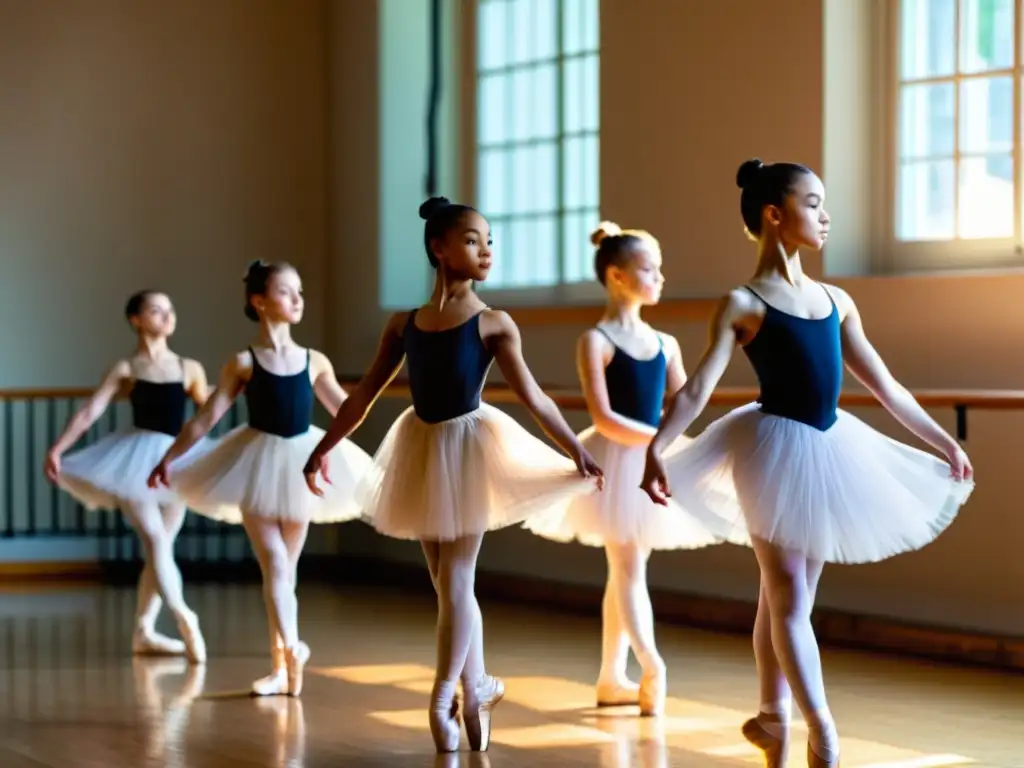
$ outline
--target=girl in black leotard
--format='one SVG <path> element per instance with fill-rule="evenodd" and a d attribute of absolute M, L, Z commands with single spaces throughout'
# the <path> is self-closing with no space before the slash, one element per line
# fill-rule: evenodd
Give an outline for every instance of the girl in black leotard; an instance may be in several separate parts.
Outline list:
<path fill-rule="evenodd" d="M 301 320 L 304 308 L 301 281 L 294 267 L 254 262 L 247 271 L 245 315 L 260 326 L 259 339 L 224 367 L 218 386 L 204 408 L 187 425 L 149 478 L 152 485 L 171 485 L 199 514 L 244 526 L 262 571 L 270 630 L 272 673 L 252 683 L 256 695 L 300 694 L 304 666 L 311 652 L 299 638 L 295 588 L 297 564 L 311 523 L 343 522 L 359 515 L 353 496 L 357 479 L 370 468 L 370 456 L 347 440 L 332 453 L 334 483 L 321 498 L 313 495 L 302 480 L 300 468 L 324 432 L 311 424 L 314 397 L 333 415 L 345 398 L 329 360 L 320 352 L 298 346 L 291 337 L 291 327 Z M 212 429 L 244 390 L 250 422 L 221 437 L 216 448 L 182 470 L 168 469 L 169 463 Z"/>
<path fill-rule="evenodd" d="M 369 521 L 384 535 L 420 541 L 439 600 L 437 669 L 429 713 L 431 731 L 439 752 L 454 752 L 460 743 L 455 688 L 461 677 L 465 702 L 465 726 L 472 750 L 488 749 L 491 711 L 504 694 L 502 681 L 484 672 L 482 616 L 473 591 L 477 558 L 485 532 L 511 525 L 596 488 L 598 467 L 565 422 L 553 401 L 540 390 L 523 360 L 518 328 L 507 314 L 488 309 L 473 290 L 473 282 L 486 280 L 492 257 L 489 224 L 476 210 L 436 197 L 421 206 L 428 259 L 437 270 L 434 294 L 427 306 L 391 317 L 372 367 L 343 406 L 304 470 L 314 490 L 318 471 L 335 472 L 327 452 L 363 420 L 378 395 L 407 360 L 413 404 L 393 425 L 375 457 L 375 467 L 359 494 Z M 572 460 L 558 454 L 504 413 L 480 401 L 485 376 L 496 360 L 508 383 L 544 429 Z"/>
<path fill-rule="evenodd" d="M 179 495 L 167 489 L 150 489 L 145 482 L 153 465 L 172 444 L 183 423 L 187 398 L 203 405 L 208 395 L 205 371 L 197 361 L 182 358 L 169 350 L 167 341 L 176 328 L 176 316 L 168 295 L 154 291 L 142 291 L 130 297 L 124 313 L 138 335 L 138 347 L 133 355 L 116 363 L 87 402 L 78 410 L 46 456 L 45 474 L 89 509 L 120 509 L 139 535 L 145 560 L 139 583 L 133 650 L 136 654 L 187 655 L 195 663 L 205 662 L 206 652 L 196 615 L 185 604 L 180 573 L 174 560 L 174 543 L 187 511 Z M 132 427 L 105 436 L 94 444 L 69 454 L 63 455 L 99 419 L 114 398 L 127 389 L 134 417 Z M 156 632 L 156 622 L 162 603 L 174 613 L 184 643 Z M 202 444 L 184 459 L 190 462 L 211 446 Z"/>

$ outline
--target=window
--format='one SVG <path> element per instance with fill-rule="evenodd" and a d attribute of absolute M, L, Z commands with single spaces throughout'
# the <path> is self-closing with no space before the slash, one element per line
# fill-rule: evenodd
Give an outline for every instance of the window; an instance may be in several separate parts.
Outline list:
<path fill-rule="evenodd" d="M 1015 19 L 1015 0 L 899 0 L 898 106 L 894 208 L 895 236 L 900 241 L 1021 240 L 1021 96 L 1020 19 Z"/>
<path fill-rule="evenodd" d="M 479 0 L 477 23 L 476 100 L 476 200 L 489 219 L 501 258 L 496 259 L 486 287 L 504 289 L 559 285 L 592 280 L 592 253 L 587 236 L 599 219 L 599 0 Z"/>

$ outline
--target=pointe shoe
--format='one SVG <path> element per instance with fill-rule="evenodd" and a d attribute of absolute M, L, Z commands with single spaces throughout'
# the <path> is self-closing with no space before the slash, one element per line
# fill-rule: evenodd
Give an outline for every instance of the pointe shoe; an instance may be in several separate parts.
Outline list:
<path fill-rule="evenodd" d="M 300 642 L 292 648 L 285 649 L 285 657 L 287 672 L 287 688 L 290 696 L 300 696 L 303 685 L 303 675 L 304 667 L 311 655 L 309 647 L 304 643 Z"/>
<path fill-rule="evenodd" d="M 745 739 L 751 744 L 763 752 L 765 763 L 765 768 L 784 768 L 786 763 L 789 743 L 788 738 L 788 724 L 781 721 L 777 721 L 780 731 L 785 736 L 781 738 L 770 731 L 758 718 L 754 717 L 746 721 L 743 725 L 741 731 Z"/>
<path fill-rule="evenodd" d="M 502 700 L 505 690 L 503 680 L 493 676 L 485 676 L 468 690 L 463 686 L 466 705 L 464 718 L 468 741 L 472 751 L 485 752 L 489 746 L 491 727 L 491 715 L 497 704 Z"/>
<path fill-rule="evenodd" d="M 840 760 L 838 748 L 825 750 L 831 754 L 827 757 L 822 757 L 813 749 L 810 743 L 808 743 L 807 750 L 807 760 L 808 768 L 840 768 Z"/>
<path fill-rule="evenodd" d="M 639 685 L 627 680 L 622 682 L 614 681 L 598 681 L 596 695 L 596 704 L 598 708 L 635 705 L 639 704 Z"/>
<path fill-rule="evenodd" d="M 659 716 L 663 713 L 665 704 L 667 683 L 665 669 L 662 667 L 656 670 L 644 673 L 639 688 L 639 698 L 640 715 L 649 717 Z"/>
<path fill-rule="evenodd" d="M 186 652 L 186 647 L 183 641 L 166 636 L 151 629 L 144 629 L 140 627 L 135 630 L 132 640 L 132 650 L 134 655 L 141 656 L 183 656 Z"/>
<path fill-rule="evenodd" d="M 451 681 L 435 682 L 431 698 L 431 707 L 428 715 L 431 734 L 435 744 L 438 754 L 458 752 L 460 737 L 460 731 L 458 715 L 458 697 L 455 693 L 455 682 Z"/>
<path fill-rule="evenodd" d="M 207 659 L 207 652 L 204 639 L 200 629 L 198 618 L 194 612 L 183 613 L 177 617 L 178 628 L 184 642 L 186 655 L 191 662 L 197 664 L 204 664 Z"/>
<path fill-rule="evenodd" d="M 251 688 L 254 695 L 259 696 L 276 696 L 288 693 L 288 686 L 287 667 L 283 646 L 274 645 L 271 650 L 272 670 L 271 674 L 253 682 Z"/>

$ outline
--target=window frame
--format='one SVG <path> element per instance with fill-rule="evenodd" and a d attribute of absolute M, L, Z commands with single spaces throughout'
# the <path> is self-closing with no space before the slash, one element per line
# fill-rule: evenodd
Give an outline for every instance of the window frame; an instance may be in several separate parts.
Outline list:
<path fill-rule="evenodd" d="M 460 127 L 462 138 L 461 186 L 467 199 L 477 205 L 480 199 L 477 170 L 481 147 L 478 140 L 478 57 L 480 0 L 462 0 L 463 11 L 462 32 L 462 81 L 460 85 L 464 106 Z M 539 305 L 589 305 L 605 299 L 604 291 L 594 278 L 576 282 L 566 282 L 566 253 L 563 234 L 566 216 L 572 215 L 577 209 L 566 210 L 562 199 L 557 199 L 557 208 L 550 211 L 556 218 L 557 283 L 523 286 L 502 285 L 491 288 L 485 284 L 478 287 L 482 297 L 495 304 L 524 307 Z M 558 64 L 558 95 L 561 99 L 562 68 L 565 61 L 596 55 L 598 64 L 599 113 L 596 130 L 579 132 L 583 136 L 595 136 L 600 159 L 602 124 L 600 109 L 600 91 L 601 36 L 600 14 L 601 0 L 595 0 L 598 8 L 598 45 L 596 49 L 566 55 L 562 49 L 558 49 L 554 58 Z M 575 136 L 577 132 L 566 132 L 560 124 L 554 140 L 558 145 L 556 172 L 561 179 L 565 159 L 560 146 L 567 136 Z M 602 180 L 599 160 L 597 171 L 597 188 L 594 227 L 600 222 Z M 496 243 L 497 257 L 502 258 L 502 243 Z M 516 70 L 526 65 L 509 65 Z M 559 198 L 563 194 L 559 183 Z M 490 212 L 481 210 L 486 217 Z M 586 205 L 581 211 L 592 208 Z"/>
<path fill-rule="evenodd" d="M 880 68 L 885 80 L 880 92 L 888 94 L 883 111 L 884 131 L 884 210 L 879 212 L 886 236 L 881 240 L 885 245 L 879 258 L 872 259 L 877 269 L 884 273 L 995 271 L 1024 267 L 1024 131 L 1022 81 L 1024 75 L 1024 0 L 1014 0 L 1014 62 L 1010 68 L 1013 78 L 1013 138 L 1015 234 L 1009 237 L 920 240 L 903 240 L 898 237 L 900 170 L 901 99 L 904 86 L 901 70 L 903 40 L 902 7 L 905 0 L 885 0 L 884 12 L 880 13 L 878 34 L 886 58 Z M 959 86 L 963 80 L 978 77 L 969 73 L 965 78 L 959 70 L 961 42 L 961 0 L 956 0 L 954 50 L 956 70 L 952 76 L 934 79 L 954 83 L 955 97 L 954 132 L 958 137 L 960 128 Z M 961 149 L 955 144 L 954 159 L 959 162 Z M 955 200 L 961 199 L 957 189 Z"/>

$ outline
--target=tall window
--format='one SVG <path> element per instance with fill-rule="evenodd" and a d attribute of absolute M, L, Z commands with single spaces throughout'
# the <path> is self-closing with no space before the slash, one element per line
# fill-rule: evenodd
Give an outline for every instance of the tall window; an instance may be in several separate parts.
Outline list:
<path fill-rule="evenodd" d="M 599 218 L 599 0 L 478 0 L 476 83 L 477 103 L 476 189 L 478 205 L 490 221 L 499 254 L 487 285 L 495 289 L 549 286 L 591 280 L 592 270 L 588 234 Z"/>
<path fill-rule="evenodd" d="M 1021 19 L 1015 19 L 1015 0 L 899 0 L 899 92 L 895 212 L 895 235 L 902 241 L 1021 238 L 1021 68 L 1018 37 Z"/>

